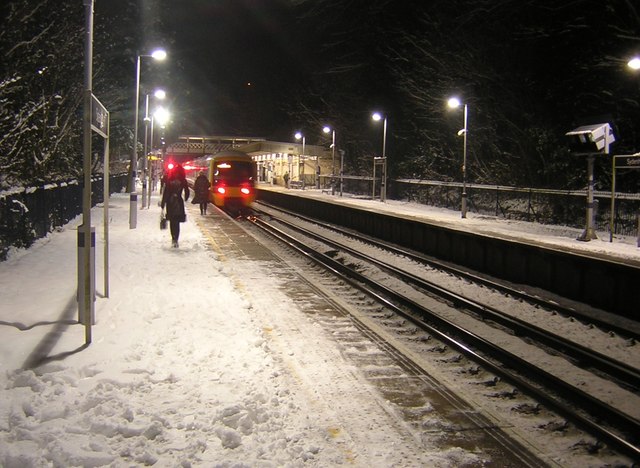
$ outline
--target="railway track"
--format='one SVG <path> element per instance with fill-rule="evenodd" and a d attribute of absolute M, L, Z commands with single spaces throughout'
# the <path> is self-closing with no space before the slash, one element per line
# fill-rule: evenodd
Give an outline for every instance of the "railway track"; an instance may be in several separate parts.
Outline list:
<path fill-rule="evenodd" d="M 583 430 L 608 447 L 634 460 L 640 460 L 640 422 L 637 414 L 604 392 L 601 396 L 567 376 L 580 369 L 578 381 L 590 380 L 617 386 L 616 394 L 620 392 L 637 401 L 640 384 L 640 370 L 624 360 L 570 341 L 559 335 L 506 312 L 510 307 L 518 307 L 523 303 L 532 308 L 563 317 L 576 326 L 585 326 L 571 321 L 575 316 L 585 319 L 574 307 L 563 307 L 555 301 L 531 295 L 485 278 L 463 272 L 447 265 L 441 268 L 412 253 L 379 243 L 369 238 L 361 239 L 354 233 L 337 233 L 326 226 L 314 226 L 311 220 L 296 221 L 270 208 L 259 217 L 251 217 L 253 224 L 310 259 L 322 265 L 351 286 L 363 291 L 389 310 L 446 347 L 455 349 L 459 353 Z M 434 281 L 426 281 L 433 268 L 462 282 L 462 289 L 481 288 L 504 297 L 504 303 L 499 307 L 451 290 Z M 548 370 L 543 359 L 528 359 L 513 342 L 526 343 L 528 349 L 534 345 L 553 358 L 553 370 Z M 638 336 L 620 328 L 613 333 L 622 335 L 631 345 Z M 481 324 L 483 330 L 489 322 L 500 334 L 479 332 L 473 321 Z M 596 325 L 611 334 L 610 324 L 602 322 Z M 567 368 L 558 365 L 558 361 L 564 362 Z"/>

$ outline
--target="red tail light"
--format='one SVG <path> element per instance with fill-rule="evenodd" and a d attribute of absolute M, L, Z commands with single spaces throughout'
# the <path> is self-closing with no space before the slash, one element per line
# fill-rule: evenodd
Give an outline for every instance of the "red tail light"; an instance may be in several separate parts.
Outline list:
<path fill-rule="evenodd" d="M 226 193 L 226 189 L 223 187 L 221 186 L 217 188 L 217 192 L 222 195 L 224 195 Z"/>
<path fill-rule="evenodd" d="M 244 195 L 249 195 L 250 193 L 250 189 L 246 187 L 242 187 L 241 189 L 241 193 L 246 194 Z"/>

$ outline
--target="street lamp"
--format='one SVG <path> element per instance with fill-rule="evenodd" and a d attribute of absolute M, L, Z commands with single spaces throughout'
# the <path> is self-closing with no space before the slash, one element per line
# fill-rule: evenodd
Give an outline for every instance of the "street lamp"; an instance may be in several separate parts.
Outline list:
<path fill-rule="evenodd" d="M 463 185 L 461 205 L 461 217 L 466 219 L 467 211 L 467 203 L 466 180 L 466 171 L 467 149 L 467 139 L 468 127 L 467 123 L 468 117 L 468 108 L 466 102 L 464 105 L 464 121 L 463 128 L 458 131 L 458 136 L 463 136 L 463 163 L 462 167 Z M 457 108 L 462 104 L 457 97 L 453 97 L 448 100 L 448 106 L 451 108 Z"/>
<path fill-rule="evenodd" d="M 331 131 L 332 135 L 332 146 L 331 144 L 332 152 L 332 170 L 331 179 L 332 195 L 336 194 L 335 193 L 335 139 L 336 137 L 335 130 L 328 126 L 323 126 L 323 132 L 329 134 Z M 341 169 L 341 184 L 342 182 L 342 167 Z"/>
<path fill-rule="evenodd" d="M 386 202 L 386 190 L 387 170 L 386 149 L 387 127 L 387 117 L 385 116 L 383 117 L 380 113 L 376 112 L 371 116 L 374 121 L 378 121 L 383 120 L 383 136 L 382 159 L 383 163 L 382 168 L 381 192 L 380 199 L 382 202 Z M 373 183 L 375 184 L 375 180 Z"/>
<path fill-rule="evenodd" d="M 302 181 L 302 189 L 304 190 L 305 186 L 304 175 L 305 162 L 303 158 L 304 158 L 305 150 L 306 139 L 304 135 L 300 132 L 299 131 L 294 135 L 297 140 L 303 139 L 302 140 L 302 152 L 300 156 L 298 157 L 301 159 L 302 163 L 301 177 Z"/>
<path fill-rule="evenodd" d="M 160 128 L 164 129 L 169 121 L 171 115 L 168 109 L 161 106 L 159 106 L 154 113 L 152 119 L 151 145 L 153 146 L 153 130 L 154 122 L 158 122 Z"/>
<path fill-rule="evenodd" d="M 634 70 L 639 70 L 640 68 L 640 56 L 636 56 L 634 57 L 628 61 L 627 65 Z"/>
<path fill-rule="evenodd" d="M 161 106 L 159 106 L 152 115 L 150 119 L 151 125 L 150 140 L 150 152 L 154 152 L 154 129 L 156 120 L 160 125 L 160 127 L 164 129 L 170 118 L 170 114 L 168 110 L 167 110 Z M 164 144 L 164 142 L 161 143 Z"/>
<path fill-rule="evenodd" d="M 148 149 L 147 145 L 148 139 L 149 122 L 151 121 L 151 117 L 149 115 L 149 94 L 145 94 L 145 116 L 144 120 L 145 124 L 144 149 L 143 172 L 143 188 L 141 209 L 143 209 L 150 206 L 151 193 L 150 174 L 148 158 Z M 166 92 L 162 89 L 156 89 L 153 94 L 156 99 L 163 100 L 166 98 Z M 148 192 L 146 191 L 148 186 Z"/>
<path fill-rule="evenodd" d="M 137 224 L 137 199 L 136 186 L 137 164 L 138 123 L 139 115 L 140 74 L 141 57 L 150 57 L 156 60 L 165 60 L 167 53 L 162 49 L 157 49 L 148 55 L 137 55 L 136 64 L 135 100 L 134 105 L 134 134 L 132 155 L 130 163 L 131 169 L 131 177 L 129 185 L 130 195 L 130 220 L 129 218 L 130 229 L 135 229 Z M 143 193 L 146 188 L 144 185 L 147 181 L 143 181 Z"/>

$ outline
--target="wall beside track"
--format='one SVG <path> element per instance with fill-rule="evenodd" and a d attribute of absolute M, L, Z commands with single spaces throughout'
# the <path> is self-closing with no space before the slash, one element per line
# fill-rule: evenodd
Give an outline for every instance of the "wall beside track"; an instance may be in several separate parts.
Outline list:
<path fill-rule="evenodd" d="M 542 288 L 556 294 L 635 320 L 640 320 L 640 312 L 637 306 L 640 302 L 640 267 L 600 256 L 596 257 L 513 240 L 508 240 L 441 226 L 412 217 L 398 215 L 350 206 L 333 199 L 323 200 L 273 190 L 257 190 L 259 200 L 333 224 L 354 230 L 479 272 L 516 283 Z"/>

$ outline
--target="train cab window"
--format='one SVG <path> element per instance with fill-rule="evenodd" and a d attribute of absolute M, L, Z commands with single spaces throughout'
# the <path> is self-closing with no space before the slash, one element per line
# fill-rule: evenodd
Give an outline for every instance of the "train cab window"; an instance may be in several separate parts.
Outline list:
<path fill-rule="evenodd" d="M 214 173 L 214 182 L 224 182 L 235 185 L 236 184 L 253 179 L 253 166 L 251 162 L 239 161 L 232 161 L 226 162 L 222 161 L 216 165 Z"/>

